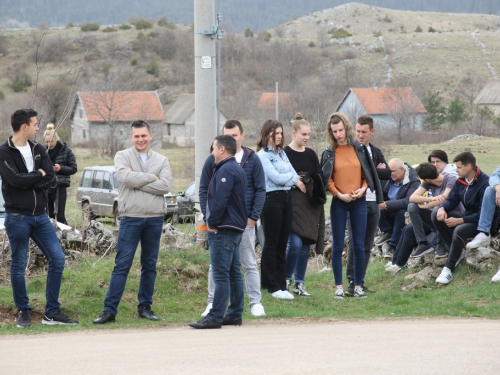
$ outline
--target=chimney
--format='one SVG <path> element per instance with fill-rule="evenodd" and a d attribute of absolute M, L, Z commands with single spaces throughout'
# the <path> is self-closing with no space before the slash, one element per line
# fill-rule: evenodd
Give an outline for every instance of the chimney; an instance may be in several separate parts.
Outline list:
<path fill-rule="evenodd" d="M 373 83 L 373 89 L 374 91 L 378 91 L 378 87 L 376 83 Z"/>

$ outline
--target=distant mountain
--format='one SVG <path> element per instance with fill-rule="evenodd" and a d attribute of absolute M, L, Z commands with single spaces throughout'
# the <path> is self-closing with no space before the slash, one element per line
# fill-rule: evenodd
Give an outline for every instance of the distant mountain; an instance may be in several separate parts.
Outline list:
<path fill-rule="evenodd" d="M 193 24 L 194 0 L 84 0 L 0 0 L 0 27 L 19 28 L 37 27 L 41 25 L 52 27 L 64 26 L 70 22 L 79 24 L 91 21 L 101 24 L 119 24 L 128 22 L 130 17 L 159 18 L 166 17 L 168 21 L 186 24 Z M 247 28 L 256 31 L 270 28 L 316 11 L 335 7 L 350 2 L 343 0 L 215 0 L 216 9 L 222 11 L 225 28 L 233 32 L 241 32 Z M 500 1 L 494 0 L 359 0 L 358 3 L 399 10 L 463 13 L 488 13 L 500 15 Z"/>

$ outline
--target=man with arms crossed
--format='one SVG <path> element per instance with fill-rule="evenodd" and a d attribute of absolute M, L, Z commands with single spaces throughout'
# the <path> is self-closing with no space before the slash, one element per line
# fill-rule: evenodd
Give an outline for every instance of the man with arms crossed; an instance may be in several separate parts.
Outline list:
<path fill-rule="evenodd" d="M 245 197 L 247 183 L 244 170 L 239 166 L 234 157 L 237 147 L 236 142 L 230 135 L 220 135 L 214 140 L 212 153 L 216 165 L 209 184 L 206 201 L 206 217 L 209 249 L 215 288 L 213 305 L 206 317 L 197 322 L 190 323 L 189 326 L 198 329 L 206 329 L 219 328 L 223 325 L 241 325 L 244 302 L 244 294 L 243 281 L 240 270 L 240 255 L 239 249 L 242 235 L 247 225 L 247 217 Z M 230 300 L 230 304 L 228 308 L 228 300 Z"/>
<path fill-rule="evenodd" d="M 248 295 L 251 314 L 256 317 L 265 316 L 265 311 L 261 302 L 260 279 L 256 258 L 255 249 L 255 223 L 259 219 L 266 196 L 265 178 L 260 159 L 253 150 L 241 145 L 245 135 L 241 124 L 238 120 L 230 119 L 224 125 L 223 134 L 231 136 L 235 139 L 237 146 L 235 157 L 237 163 L 242 167 L 245 172 L 247 180 L 246 197 L 247 225 L 245 231 L 242 236 L 240 247 L 240 259 L 246 284 L 246 290 Z M 206 219 L 206 197 L 209 183 L 215 167 L 214 158 L 211 154 L 206 160 L 203 169 L 200 181 L 199 195 L 201 211 Z M 212 272 L 212 268 L 210 266 L 208 280 L 208 304 L 205 310 L 201 315 L 206 316 L 212 307 L 215 288 Z"/>
<path fill-rule="evenodd" d="M 67 325 L 78 324 L 77 320 L 71 318 L 60 312 L 60 304 L 58 300 L 65 261 L 65 257 L 54 229 L 45 210 L 47 205 L 45 189 L 55 186 L 56 182 L 54 169 L 45 147 L 33 141 L 39 129 L 36 117 L 38 113 L 31 109 L 21 109 L 13 113 L 11 117 L 11 123 L 14 133 L 0 148 L 0 175 L 2 179 L 2 192 L 5 202 L 6 215 L 5 220 L 5 226 L 9 239 L 11 251 L 11 281 L 14 299 L 18 312 L 17 327 L 22 328 L 31 326 L 31 309 L 26 289 L 25 272 L 28 256 L 29 239 L 32 238 L 47 259 L 49 264 L 47 276 L 45 313 L 42 320 L 43 324 L 54 325 L 58 324 Z"/>
<path fill-rule="evenodd" d="M 356 134 L 357 140 L 365 145 L 377 169 L 378 176 L 381 181 L 390 179 L 391 173 L 390 168 L 388 168 L 383 154 L 379 148 L 370 143 L 375 131 L 373 119 L 367 115 L 363 115 L 358 118 L 356 126 Z M 371 252 L 374 242 L 380 216 L 380 211 L 379 206 L 376 202 L 375 192 L 367 189 L 366 193 L 367 215 L 367 227 L 364 242 L 365 262 L 363 280 L 363 290 L 366 292 L 370 290 L 364 285 L 364 278 L 369 263 Z M 348 247 L 348 252 L 346 276 L 349 282 L 345 295 L 350 296 L 354 296 L 354 257 L 352 244 L 349 240 Z M 349 219 L 348 224 L 348 230 L 351 234 L 351 224 Z"/>
<path fill-rule="evenodd" d="M 120 223 L 115 264 L 111 277 L 109 288 L 104 301 L 104 310 L 97 319 L 93 320 L 93 324 L 103 324 L 115 321 L 118 306 L 123 294 L 128 274 L 130 270 L 139 241 L 141 245 L 141 275 L 138 296 L 138 317 L 155 321 L 159 320 L 151 308 L 156 276 L 156 267 L 165 209 L 164 195 L 170 191 L 172 176 L 170 166 L 166 157 L 151 150 L 150 143 L 153 137 L 149 124 L 140 120 L 132 123 L 132 131 L 131 138 L 133 147 L 116 153 L 114 161 L 119 183 L 118 205 L 120 216 Z"/>

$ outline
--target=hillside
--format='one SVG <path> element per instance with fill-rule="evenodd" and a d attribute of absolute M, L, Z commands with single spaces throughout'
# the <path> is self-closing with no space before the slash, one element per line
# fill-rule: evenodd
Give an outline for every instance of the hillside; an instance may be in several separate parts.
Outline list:
<path fill-rule="evenodd" d="M 49 1 L 35 0 L 0 0 L 0 27 L 37 27 L 42 24 L 51 27 L 63 27 L 70 22 L 77 24 L 93 21 L 102 24 L 120 24 L 128 21 L 130 17 L 147 17 L 157 19 L 165 16 L 171 22 L 189 24 L 193 23 L 193 1 L 179 0 L 110 0 L 106 1 L 94 0 L 81 1 L 77 0 L 53 0 Z M 257 31 L 267 29 L 297 17 L 321 10 L 335 7 L 349 2 L 349 0 L 251 0 L 215 0 L 216 9 L 221 10 L 224 16 L 223 20 L 228 30 L 241 33 L 247 28 Z M 358 3 L 393 9 L 413 11 L 426 11 L 456 13 L 490 13 L 500 15 L 500 3 L 496 0 L 441 0 L 437 1 L 423 0 L 359 0 Z"/>
<path fill-rule="evenodd" d="M 443 105 L 447 106 L 453 98 L 458 97 L 472 110 L 472 101 L 487 79 L 497 78 L 500 73 L 500 16 L 481 14 L 458 14 L 391 10 L 358 3 L 350 3 L 297 18 L 250 37 L 227 32 L 222 40 L 222 109 L 225 116 L 241 118 L 257 132 L 264 118 L 273 115 L 256 112 L 256 104 L 262 92 L 273 91 L 277 81 L 281 91 L 296 93 L 298 108 L 321 132 L 327 115 L 332 112 L 350 87 L 393 86 L 411 86 L 421 101 L 429 91 L 438 91 L 443 98 Z M 166 110 L 181 92 L 194 92 L 193 45 L 193 30 L 191 26 L 169 24 L 163 27 L 156 24 L 142 31 L 128 24 L 125 28 L 101 28 L 97 31 L 83 33 L 79 27 L 50 29 L 39 51 L 39 57 L 47 60 L 39 77 L 38 91 L 48 93 L 37 98 L 37 105 L 47 107 L 45 121 L 57 121 L 69 94 L 77 60 L 83 68 L 76 90 L 158 90 Z M 43 34 L 41 29 L 27 30 L 3 30 L 0 34 L 0 121 L 4 127 L 13 108 L 21 105 L 32 105 L 34 87 L 25 87 L 14 93 L 14 82 L 35 81 L 35 61 L 37 46 Z M 280 120 L 287 122 L 297 109 L 280 112 Z M 63 89 L 51 90 L 51 86 L 64 76 Z"/>

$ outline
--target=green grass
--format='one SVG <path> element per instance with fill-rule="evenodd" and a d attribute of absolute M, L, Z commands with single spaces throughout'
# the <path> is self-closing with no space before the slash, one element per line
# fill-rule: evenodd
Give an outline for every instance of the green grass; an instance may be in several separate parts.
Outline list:
<path fill-rule="evenodd" d="M 103 309 L 103 303 L 114 261 L 114 256 L 105 258 L 97 262 L 98 257 L 87 256 L 80 262 L 70 262 L 65 269 L 60 298 L 63 311 L 80 320 L 80 325 L 72 327 L 47 327 L 39 323 L 45 302 L 45 275 L 30 277 L 28 281 L 28 291 L 35 316 L 32 327 L 22 330 L 15 328 L 15 311 L 10 284 L 0 285 L 0 302 L 3 312 L 11 315 L 11 321 L 0 326 L 0 334 L 27 334 L 77 330 L 102 329 L 142 328 L 175 325 L 184 325 L 191 321 L 199 320 L 206 303 L 207 291 L 206 275 L 208 270 L 209 253 L 195 247 L 181 251 L 164 250 L 160 253 L 153 310 L 161 318 L 161 322 L 150 322 L 137 318 L 136 311 L 140 268 L 138 252 L 128 279 L 124 295 L 120 304 L 116 324 L 95 327 L 92 322 Z M 351 298 L 336 301 L 333 297 L 334 287 L 332 271 L 316 272 L 312 266 L 307 275 L 307 286 L 312 298 L 296 298 L 292 301 L 275 300 L 267 292 L 263 292 L 263 301 L 268 319 L 306 318 L 317 319 L 321 318 L 350 319 L 457 317 L 467 317 L 500 318 L 500 301 L 497 297 L 499 285 L 489 282 L 493 272 L 480 273 L 463 264 L 454 274 L 454 280 L 449 286 L 437 286 L 433 281 L 414 291 L 402 291 L 401 287 L 405 284 L 404 277 L 408 272 L 395 278 L 383 271 L 383 261 L 375 260 L 368 268 L 367 285 L 377 292 L 362 300 Z M 246 299 L 244 319 L 255 319 L 249 313 Z"/>

